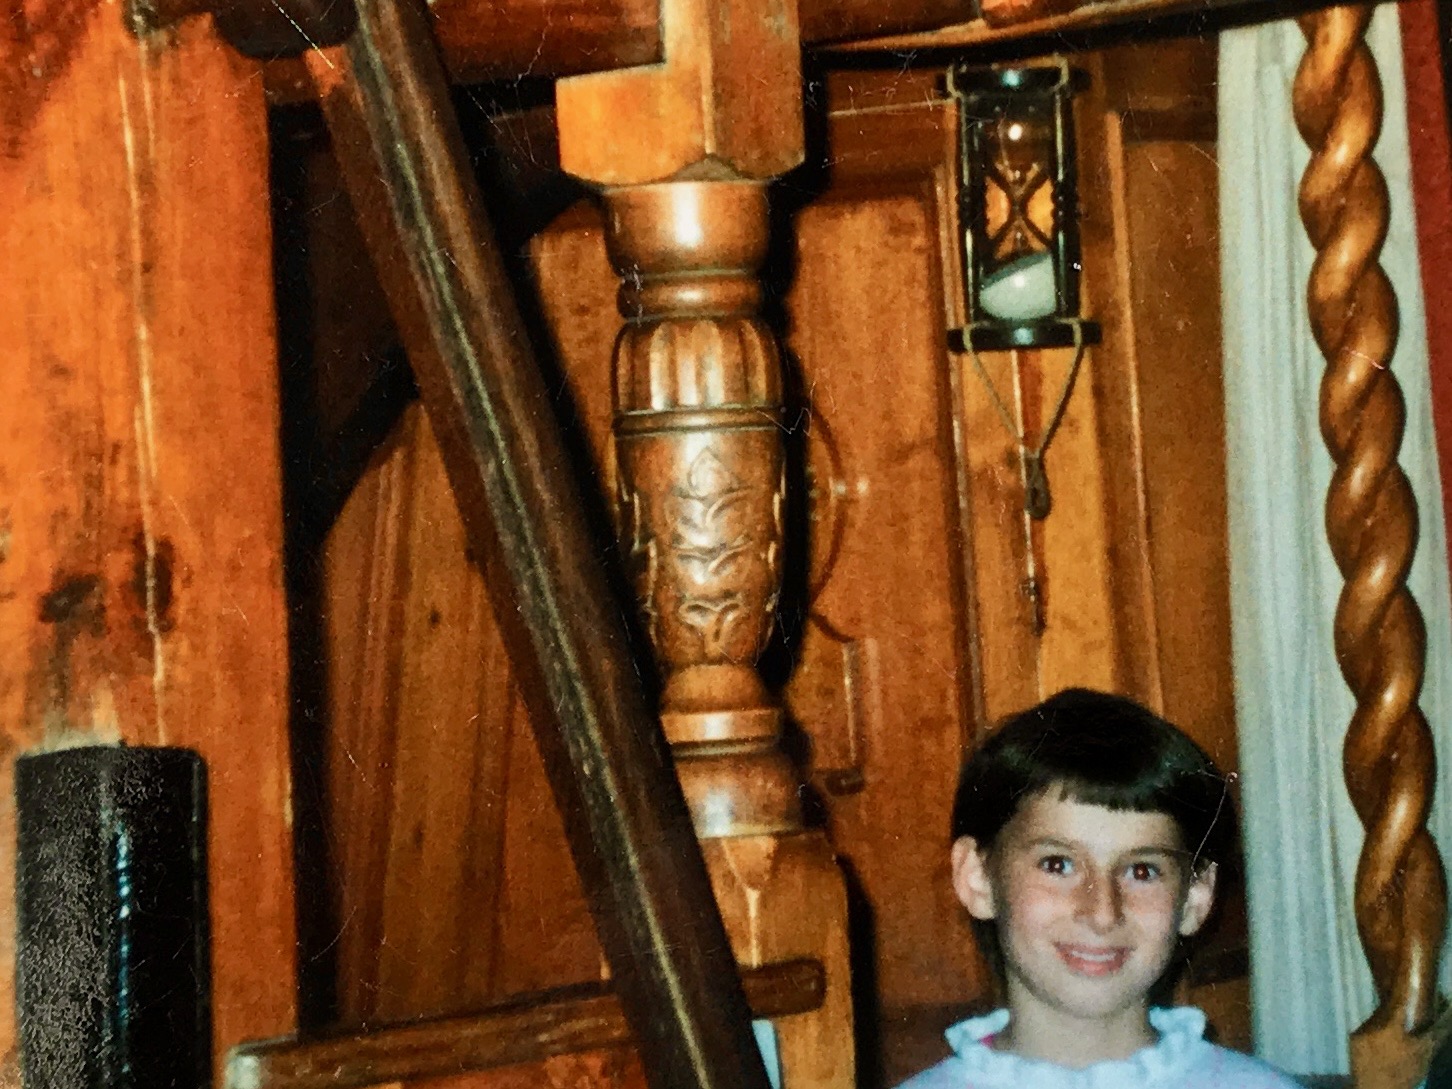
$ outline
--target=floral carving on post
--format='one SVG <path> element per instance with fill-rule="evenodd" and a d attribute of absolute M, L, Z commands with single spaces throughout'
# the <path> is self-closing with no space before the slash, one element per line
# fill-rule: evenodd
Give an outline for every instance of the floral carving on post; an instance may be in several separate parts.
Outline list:
<path fill-rule="evenodd" d="M 756 412 L 715 412 L 708 428 L 682 418 L 675 426 L 645 429 L 647 418 L 623 422 L 616 442 L 620 463 L 622 518 L 627 532 L 633 576 L 652 642 L 667 675 L 705 666 L 733 667 L 747 674 L 740 682 L 756 701 L 755 662 L 770 635 L 780 583 L 780 543 L 783 476 L 777 429 Z"/>
<path fill-rule="evenodd" d="M 711 448 L 705 449 L 692 464 L 683 483 L 672 490 L 672 553 L 680 586 L 680 601 L 675 613 L 684 624 L 700 631 L 703 658 L 710 661 L 755 661 L 755 632 L 748 633 L 749 658 L 733 654 L 733 637 L 743 624 L 764 620 L 769 625 L 775 604 L 774 588 L 779 581 L 774 543 L 764 544 L 753 506 L 760 506 L 760 491 L 749 487 L 727 467 Z M 766 601 L 748 613 L 760 593 L 754 583 L 765 582 Z"/>

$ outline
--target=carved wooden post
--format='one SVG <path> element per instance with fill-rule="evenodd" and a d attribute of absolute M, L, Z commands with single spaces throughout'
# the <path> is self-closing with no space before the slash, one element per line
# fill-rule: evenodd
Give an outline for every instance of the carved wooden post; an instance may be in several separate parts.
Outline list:
<path fill-rule="evenodd" d="M 662 719 L 737 959 L 750 967 L 798 956 L 818 959 L 827 969 L 827 996 L 822 1010 L 778 1023 L 785 1077 L 791 1084 L 847 1087 L 855 1082 L 843 879 L 824 836 L 802 826 L 796 772 L 779 746 L 782 711 L 755 667 L 772 627 L 781 574 L 784 490 L 780 353 L 760 313 L 759 271 L 769 235 L 766 183 L 802 160 L 800 45 L 794 4 L 786 0 L 665 0 L 663 18 L 666 58 L 663 65 L 561 80 L 557 92 L 562 166 L 603 187 L 609 254 L 622 279 L 619 301 L 625 323 L 615 349 L 615 432 L 622 525 L 635 582 L 663 676 Z"/>
<path fill-rule="evenodd" d="M 1423 1077 L 1433 1034 L 1424 1032 L 1435 1011 L 1437 971 L 1447 909 L 1443 869 L 1426 824 L 1436 774 L 1432 738 L 1418 704 L 1426 656 L 1422 616 L 1405 583 L 1417 537 L 1417 507 L 1407 479 L 1396 461 L 1406 416 L 1399 384 L 1388 368 L 1398 334 L 1397 298 L 1378 260 L 1389 218 L 1384 178 L 1370 155 L 1381 125 L 1382 99 L 1376 64 L 1363 38 L 1372 8 L 1344 6 L 1300 18 L 1309 45 L 1293 86 L 1296 124 L 1313 153 L 1300 188 L 1301 217 L 1317 254 L 1307 291 L 1312 332 L 1328 363 L 1321 389 L 1321 429 L 1335 466 L 1327 502 L 1327 534 L 1345 582 L 1335 617 L 1335 650 L 1345 679 L 1358 701 L 1345 741 L 1344 762 L 1349 794 L 1367 832 L 1356 879 L 1356 918 L 1380 999 L 1376 1012 L 1352 1037 L 1352 1063 L 1358 1087 L 1411 1087 Z"/>
<path fill-rule="evenodd" d="M 696 826 L 703 837 L 782 832 L 801 828 L 796 775 L 777 744 L 782 718 L 754 668 L 771 630 L 781 573 L 783 481 L 780 360 L 772 333 L 756 313 L 761 288 L 754 274 L 764 256 L 767 230 L 765 186 L 754 181 L 671 182 L 616 190 L 606 195 L 612 261 L 625 278 L 619 301 L 627 320 L 615 350 L 615 432 L 624 533 L 639 597 L 663 673 L 662 718 Z"/>

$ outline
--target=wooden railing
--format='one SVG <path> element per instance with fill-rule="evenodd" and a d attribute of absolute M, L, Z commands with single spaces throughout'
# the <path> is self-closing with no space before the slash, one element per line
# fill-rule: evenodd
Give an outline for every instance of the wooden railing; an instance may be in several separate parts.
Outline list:
<path fill-rule="evenodd" d="M 558 1056 L 632 1048 L 636 1040 L 617 995 L 607 983 L 557 993 L 523 996 L 471 1016 L 421 1021 L 348 1034 L 258 1041 L 233 1050 L 226 1067 L 226 1089 L 364 1089 L 369 1086 L 429 1080 L 522 1065 L 538 1065 Z M 767 1019 L 794 1016 L 819 1008 L 825 992 L 825 980 L 820 964 L 796 960 L 746 972 L 742 982 L 754 1017 Z"/>

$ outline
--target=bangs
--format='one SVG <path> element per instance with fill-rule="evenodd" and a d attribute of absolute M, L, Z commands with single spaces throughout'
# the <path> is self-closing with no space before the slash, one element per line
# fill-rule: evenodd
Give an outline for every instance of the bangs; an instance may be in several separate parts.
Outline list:
<path fill-rule="evenodd" d="M 1036 789 L 1030 788 L 1026 793 L 1026 798 L 1044 795 L 1057 795 L 1057 799 L 1120 812 L 1152 813 L 1165 812 L 1169 797 L 1168 784 L 1147 783 L 1141 780 L 1134 780 L 1121 783 L 1109 783 L 1074 777 L 1067 777 L 1046 782 Z"/>
<path fill-rule="evenodd" d="M 1238 836 L 1229 780 L 1194 741 L 1162 717 L 1123 696 L 1072 688 L 1006 720 L 962 765 L 952 816 L 952 839 L 971 837 L 980 850 L 991 851 L 1000 832 L 1028 800 L 1044 795 L 1113 811 L 1162 814 L 1174 821 L 1191 874 L 1200 875 L 1213 863 L 1220 868 L 1221 882 L 1236 866 Z M 1001 983 L 1004 975 L 996 922 L 975 918 L 972 923 L 980 947 Z M 1169 998 L 1177 968 L 1172 964 L 1156 986 L 1161 1002 Z"/>
<path fill-rule="evenodd" d="M 1053 721 L 1043 723 L 1029 745 L 1004 745 L 1001 773 L 1025 795 L 1037 795 L 1059 787 L 1066 799 L 1114 810 L 1145 812 L 1162 810 L 1172 797 L 1183 789 L 1185 777 L 1203 762 L 1186 738 L 1186 746 L 1173 745 L 1173 737 L 1156 738 L 1162 743 L 1149 746 L 1137 732 L 1113 728 L 1116 724 L 1070 724 Z"/>
<path fill-rule="evenodd" d="M 1199 746 L 1170 723 L 1123 697 L 1071 689 L 1008 721 L 965 763 L 954 810 L 954 837 L 971 836 L 981 845 L 990 846 L 1006 823 L 1028 798 L 1057 791 L 1063 799 L 1116 811 L 1165 814 L 1173 819 L 1196 869 L 1206 862 L 1224 863 L 1234 848 L 1234 819 L 1228 781 Z"/>

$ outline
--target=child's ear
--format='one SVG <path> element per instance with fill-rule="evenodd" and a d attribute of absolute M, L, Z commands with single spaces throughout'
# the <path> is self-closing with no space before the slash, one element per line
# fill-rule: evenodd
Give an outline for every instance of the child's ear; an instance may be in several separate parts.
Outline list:
<path fill-rule="evenodd" d="M 1217 864 L 1208 862 L 1199 872 L 1193 873 L 1181 913 L 1179 932 L 1181 936 L 1190 936 L 1197 932 L 1206 921 L 1214 902 L 1214 895 L 1217 873 Z"/>
<path fill-rule="evenodd" d="M 964 836 L 954 841 L 951 851 L 951 863 L 953 887 L 958 898 L 974 918 L 981 920 L 990 920 L 996 918 L 996 907 L 991 877 L 989 873 L 987 852 L 983 851 L 973 837 Z"/>

